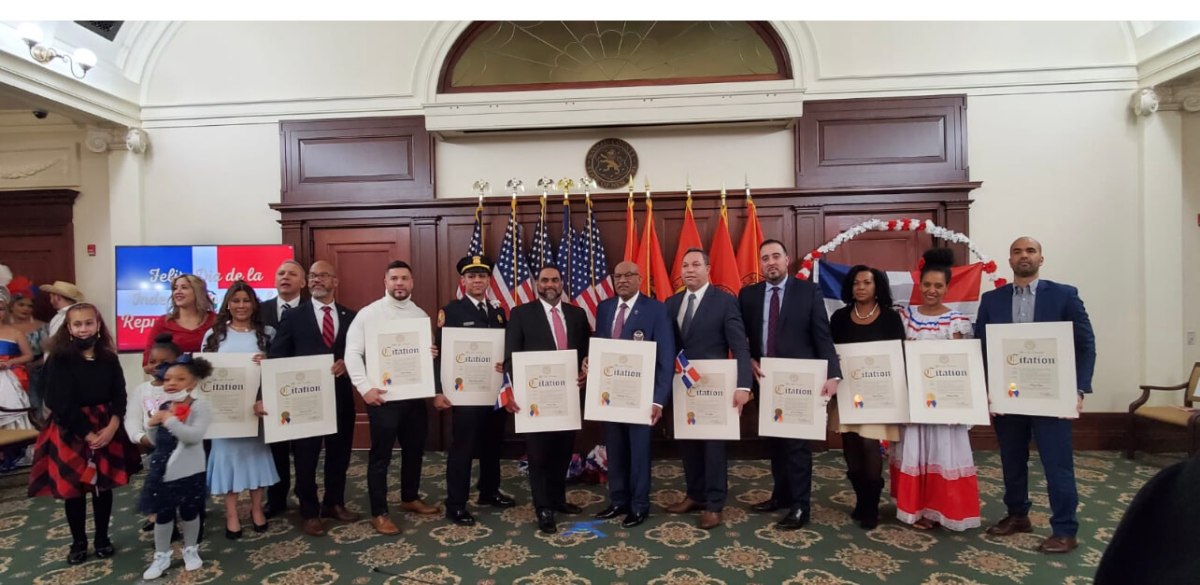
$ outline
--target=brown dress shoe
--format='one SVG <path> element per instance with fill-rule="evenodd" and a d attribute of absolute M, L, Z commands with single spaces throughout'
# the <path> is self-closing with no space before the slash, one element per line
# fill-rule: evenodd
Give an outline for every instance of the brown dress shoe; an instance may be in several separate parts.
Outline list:
<path fill-rule="evenodd" d="M 400 506 L 403 509 L 418 514 L 427 515 L 440 513 L 441 509 L 437 507 L 429 506 L 419 499 L 408 502 L 402 502 Z"/>
<path fill-rule="evenodd" d="M 321 516 L 345 522 L 353 522 L 361 519 L 361 515 L 349 510 L 342 505 L 335 505 L 322 508 Z"/>
<path fill-rule="evenodd" d="M 993 526 L 989 527 L 986 531 L 987 534 L 998 536 L 1007 536 L 1018 533 L 1027 533 L 1032 532 L 1032 526 L 1028 516 L 1009 515 Z"/>
<path fill-rule="evenodd" d="M 704 508 L 701 504 L 694 501 L 689 498 L 685 497 L 682 501 L 666 507 L 665 509 L 668 513 L 677 514 L 683 514 Z"/>
<path fill-rule="evenodd" d="M 1047 538 L 1039 545 L 1038 551 L 1045 553 L 1067 553 L 1077 548 L 1078 544 L 1076 537 L 1060 536 L 1056 535 Z"/>
<path fill-rule="evenodd" d="M 722 524 L 722 516 L 721 512 L 703 511 L 700 516 L 698 523 L 699 528 L 706 530 L 710 530 Z"/>
<path fill-rule="evenodd" d="M 319 518 L 309 518 L 303 520 L 301 526 L 302 531 L 308 535 L 317 537 L 325 535 L 325 531 Z"/>
<path fill-rule="evenodd" d="M 387 514 L 384 514 L 374 517 L 370 521 L 371 525 L 375 528 L 378 533 L 390 536 L 399 534 L 400 530 L 393 522 Z"/>

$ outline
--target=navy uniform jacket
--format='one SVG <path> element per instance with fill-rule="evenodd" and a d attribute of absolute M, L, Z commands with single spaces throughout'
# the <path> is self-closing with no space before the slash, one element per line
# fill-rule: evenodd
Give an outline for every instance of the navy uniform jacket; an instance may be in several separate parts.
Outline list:
<path fill-rule="evenodd" d="M 694 308 L 693 319 L 687 336 L 683 336 L 676 317 L 686 302 L 687 288 L 666 300 L 666 309 L 676 335 L 676 349 L 684 351 L 688 360 L 707 359 L 728 359 L 730 352 L 737 361 L 737 387 L 751 389 L 753 380 L 750 359 L 750 350 L 740 309 L 736 297 L 710 284 L 698 306 Z"/>
<path fill-rule="evenodd" d="M 503 310 L 490 301 L 486 301 L 488 314 L 486 319 L 470 297 L 465 297 L 451 302 L 441 309 L 438 315 L 437 327 L 435 331 L 435 343 L 439 348 L 439 356 L 435 359 L 434 370 L 437 393 L 442 393 L 441 368 L 442 327 L 464 327 L 505 329 L 507 322 Z"/>
<path fill-rule="evenodd" d="M 777 347 L 777 357 L 799 359 L 825 359 L 828 363 L 827 377 L 841 377 L 840 363 L 833 344 L 827 312 L 821 290 L 812 283 L 789 276 L 784 282 L 784 290 L 779 316 Z M 764 354 L 763 339 L 764 302 L 768 293 L 768 283 L 764 281 L 741 289 L 739 297 L 740 306 L 749 340 L 751 358 L 761 360 Z"/>
<path fill-rule="evenodd" d="M 634 305 L 626 310 L 626 318 L 620 339 L 634 340 L 637 332 L 642 332 L 641 340 L 657 342 L 656 370 L 653 402 L 665 407 L 671 397 L 672 391 L 675 349 L 674 332 L 664 304 L 643 294 L 639 294 Z M 597 328 L 594 336 L 602 338 L 611 338 L 613 326 L 621 301 L 620 297 L 612 297 L 601 302 L 597 309 Z"/>

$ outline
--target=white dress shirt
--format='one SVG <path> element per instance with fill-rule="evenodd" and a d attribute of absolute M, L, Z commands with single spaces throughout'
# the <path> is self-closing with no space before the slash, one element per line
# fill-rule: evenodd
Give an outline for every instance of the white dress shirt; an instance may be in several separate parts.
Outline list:
<path fill-rule="evenodd" d="M 277 297 L 277 304 L 276 308 L 278 321 L 282 319 L 286 305 L 288 310 L 296 308 L 301 303 L 301 298 L 298 294 L 295 298 L 290 301 L 286 301 L 281 297 Z"/>
<path fill-rule="evenodd" d="M 557 347 L 561 345 L 565 347 L 569 347 L 569 340 L 559 340 L 554 328 L 554 317 L 551 313 L 551 309 L 557 309 L 558 317 L 562 323 L 565 331 L 567 330 L 565 316 L 562 307 L 563 303 L 561 301 L 556 305 L 551 305 L 544 300 L 539 298 L 539 301 L 542 305 L 553 336 Z"/>
<path fill-rule="evenodd" d="M 335 339 L 340 329 L 340 321 L 335 303 L 324 304 L 314 298 L 312 304 L 317 324 L 319 330 L 323 331 L 324 315 L 324 307 L 328 306 L 331 310 L 330 313 L 333 319 L 334 333 Z"/>
<path fill-rule="evenodd" d="M 688 300 L 688 296 L 694 294 L 696 298 L 693 309 L 693 320 L 695 317 L 695 311 L 698 311 L 699 307 L 704 295 L 711 285 L 707 283 L 693 292 L 685 288 L 680 309 L 677 315 L 677 324 L 682 328 L 684 317 L 687 310 Z"/>

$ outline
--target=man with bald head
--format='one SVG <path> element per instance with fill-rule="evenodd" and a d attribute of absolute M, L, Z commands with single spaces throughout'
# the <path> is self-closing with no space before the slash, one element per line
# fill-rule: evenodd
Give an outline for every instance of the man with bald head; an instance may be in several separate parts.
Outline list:
<path fill-rule="evenodd" d="M 608 520 L 623 514 L 622 527 L 632 528 L 644 522 L 649 513 L 651 476 L 650 439 L 651 427 L 660 421 L 663 407 L 671 397 L 674 348 L 674 333 L 664 304 L 650 297 L 639 295 L 642 280 L 637 264 L 624 260 L 616 266 L 613 276 L 617 296 L 603 301 L 598 307 L 594 337 L 656 342 L 657 361 L 654 376 L 654 393 L 651 417 L 646 424 L 604 423 L 608 461 L 609 506 L 594 517 Z"/>
<path fill-rule="evenodd" d="M 1071 419 L 1008 414 L 994 416 L 993 423 L 999 442 L 1005 486 L 1004 500 L 1008 515 L 986 531 L 993 536 L 1005 536 L 1033 531 L 1028 515 L 1031 504 L 1028 493 L 1028 464 L 1030 439 L 1036 440 L 1045 475 L 1052 514 L 1050 521 L 1053 534 L 1041 543 L 1038 550 L 1045 553 L 1066 553 L 1077 547 L 1078 523 L 1076 517 L 1078 499 L 1074 475 Z M 1081 412 L 1084 395 L 1090 393 L 1095 360 L 1095 340 L 1088 315 L 1075 287 L 1041 279 L 1039 273 L 1043 260 L 1041 244 L 1030 236 L 1017 238 L 1010 246 L 1009 264 L 1014 274 L 1014 282 L 983 294 L 975 326 L 975 335 L 986 349 L 987 324 L 1046 322 L 1072 322 L 1074 331 L 1074 344 L 1078 399 L 1077 407 Z"/>

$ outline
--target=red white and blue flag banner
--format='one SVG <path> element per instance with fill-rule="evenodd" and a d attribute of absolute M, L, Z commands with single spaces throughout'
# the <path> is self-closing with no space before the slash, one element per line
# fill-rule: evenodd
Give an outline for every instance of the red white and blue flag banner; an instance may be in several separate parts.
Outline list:
<path fill-rule="evenodd" d="M 688 361 L 683 350 L 677 353 L 675 364 L 675 369 L 677 374 L 682 374 L 681 378 L 683 383 L 687 389 L 691 389 L 701 378 L 700 374 Z"/>
<path fill-rule="evenodd" d="M 951 309 L 961 312 L 974 322 L 979 305 L 981 283 L 984 272 L 984 263 L 979 262 L 969 265 L 952 267 L 951 272 L 951 282 L 942 302 Z M 821 260 L 817 262 L 819 273 L 819 283 L 824 297 L 827 310 L 830 315 L 845 304 L 841 301 L 843 281 L 851 266 Z M 898 308 L 922 304 L 919 283 L 920 271 L 885 271 L 888 278 L 893 300 Z"/>
<path fill-rule="evenodd" d="M 597 309 L 600 302 L 615 295 L 615 291 L 608 267 L 606 252 L 600 237 L 600 233 L 588 198 L 588 222 L 583 232 L 575 234 L 571 250 L 570 289 L 574 303 L 585 310 L 593 331 L 595 327 Z"/>
<path fill-rule="evenodd" d="M 516 199 L 512 204 L 512 210 L 500 252 L 493 270 L 493 278 L 491 284 L 492 295 L 499 302 L 507 315 L 513 308 L 536 298 L 535 290 L 531 280 L 531 273 L 522 246 L 521 228 L 516 216 Z"/>
<path fill-rule="evenodd" d="M 482 202 L 477 208 L 475 214 L 475 223 L 471 239 L 465 256 L 472 256 L 483 255 L 483 241 L 481 220 L 482 214 Z M 461 299 L 466 296 L 465 286 L 461 281 L 456 292 L 456 298 Z"/>
<path fill-rule="evenodd" d="M 503 376 L 503 381 L 498 393 L 497 399 L 494 406 L 494 410 L 498 410 L 505 407 L 509 404 L 513 403 L 514 399 L 510 376 L 507 372 Z"/>

